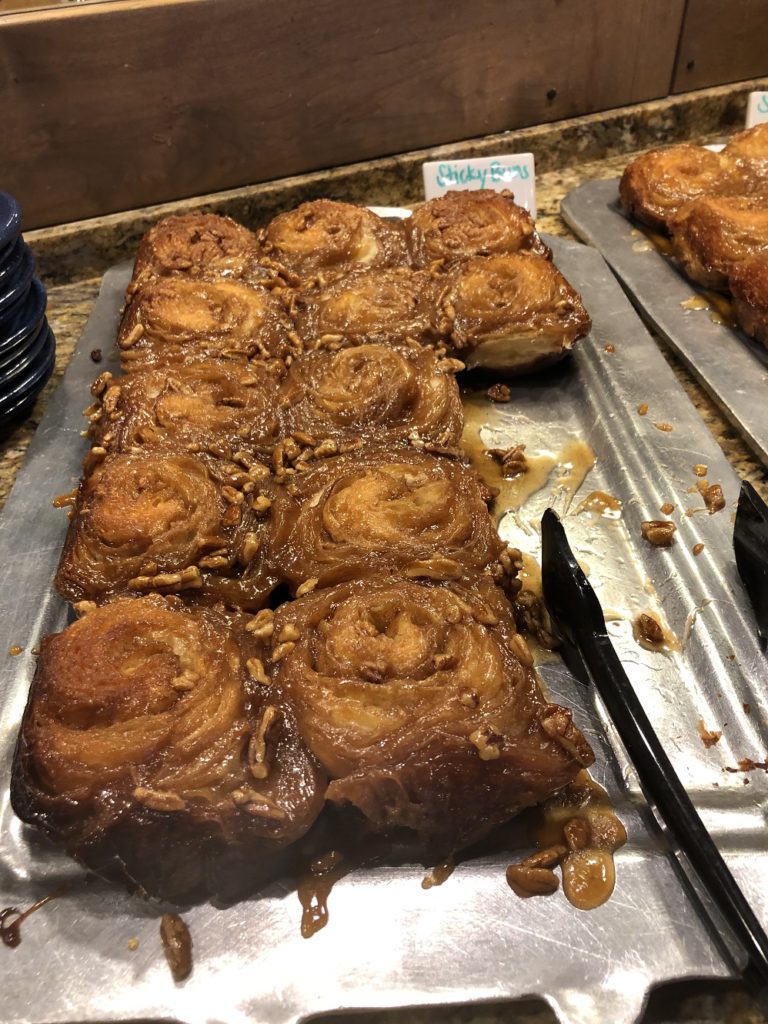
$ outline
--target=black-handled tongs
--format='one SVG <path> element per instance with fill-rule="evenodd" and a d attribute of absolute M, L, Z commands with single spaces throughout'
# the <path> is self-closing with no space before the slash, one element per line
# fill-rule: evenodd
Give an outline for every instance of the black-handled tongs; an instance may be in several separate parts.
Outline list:
<path fill-rule="evenodd" d="M 750 598 L 755 614 L 762 644 L 764 651 L 768 640 L 768 507 L 748 481 L 742 481 L 734 529 L 733 543 L 738 571 Z"/>
<path fill-rule="evenodd" d="M 575 671 L 581 682 L 595 686 L 635 768 L 646 795 L 654 806 L 748 957 L 748 976 L 764 998 L 768 991 L 768 938 L 687 795 L 637 697 L 608 636 L 602 609 L 592 588 L 573 555 L 560 519 L 552 509 L 547 509 L 542 519 L 542 578 L 544 598 L 555 628 L 565 642 L 564 659 Z"/>

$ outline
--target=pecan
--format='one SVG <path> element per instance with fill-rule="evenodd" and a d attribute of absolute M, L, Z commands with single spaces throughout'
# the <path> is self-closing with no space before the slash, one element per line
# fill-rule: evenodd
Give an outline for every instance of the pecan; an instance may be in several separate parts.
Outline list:
<path fill-rule="evenodd" d="M 641 523 L 641 532 L 644 539 L 654 547 L 669 547 L 673 545 L 676 528 L 674 522 L 663 520 L 654 520 L 652 521 L 646 521 Z"/>
<path fill-rule="evenodd" d="M 646 613 L 640 613 L 635 619 L 636 628 L 639 638 L 651 644 L 659 645 L 663 643 L 664 639 L 664 633 L 662 628 L 656 619 L 652 616 Z"/>
<path fill-rule="evenodd" d="M 267 744 L 267 737 L 271 728 L 279 717 L 280 713 L 276 707 L 269 705 L 264 712 L 258 730 L 251 735 L 248 747 L 248 760 L 250 771 L 254 778 L 262 780 L 267 777 L 269 770 Z"/>
<path fill-rule="evenodd" d="M 497 733 L 487 725 L 476 730 L 470 734 L 469 738 L 471 742 L 476 748 L 481 759 L 485 761 L 498 759 L 500 757 L 503 743 L 503 736 Z"/>
<path fill-rule="evenodd" d="M 552 868 L 563 860 L 568 855 L 568 850 L 566 846 L 558 844 L 542 849 L 524 859 L 521 866 L 535 868 Z"/>
<path fill-rule="evenodd" d="M 527 472 L 529 467 L 525 455 L 525 444 L 518 444 L 506 449 L 488 449 L 488 454 L 501 464 L 501 471 L 504 478 L 510 479 L 523 474 Z"/>
<path fill-rule="evenodd" d="M 495 402 L 509 402 L 511 399 L 511 392 L 507 384 L 498 383 L 487 389 L 487 398 Z"/>
<path fill-rule="evenodd" d="M 168 791 L 153 790 L 139 785 L 133 791 L 133 797 L 140 803 L 150 809 L 160 811 L 179 811 L 186 809 L 186 803 L 178 794 Z"/>
<path fill-rule="evenodd" d="M 161 919 L 160 933 L 165 955 L 173 977 L 174 981 L 178 983 L 186 979 L 191 973 L 193 964 L 192 957 L 192 941 L 189 929 L 181 917 L 174 913 L 164 913 Z"/>
<path fill-rule="evenodd" d="M 703 491 L 702 496 L 710 515 L 711 515 L 721 510 L 725 507 L 726 503 L 721 485 L 717 484 L 712 484 Z"/>
<path fill-rule="evenodd" d="M 560 881 L 551 869 L 512 864 L 506 870 L 507 883 L 519 898 L 528 898 L 533 896 L 550 895 L 557 891 Z"/>
<path fill-rule="evenodd" d="M 246 631 L 253 634 L 261 639 L 265 639 L 271 636 L 274 630 L 274 612 L 269 609 L 262 609 L 250 620 L 246 626 Z"/>
<path fill-rule="evenodd" d="M 558 743 L 577 761 L 585 767 L 593 763 L 594 759 L 594 753 L 579 729 L 573 724 L 571 711 L 554 704 L 550 704 L 540 712 L 539 718 L 541 726 L 545 733 Z"/>

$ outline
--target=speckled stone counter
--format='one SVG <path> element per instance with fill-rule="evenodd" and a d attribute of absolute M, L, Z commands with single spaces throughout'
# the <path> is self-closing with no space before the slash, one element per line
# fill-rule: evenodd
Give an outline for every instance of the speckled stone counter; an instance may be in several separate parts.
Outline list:
<path fill-rule="evenodd" d="M 251 226 L 267 222 L 275 213 L 310 198 L 325 196 L 371 205 L 411 205 L 421 198 L 420 164 L 426 159 L 447 159 L 531 149 L 537 160 L 538 228 L 543 232 L 573 237 L 559 215 L 559 202 L 566 193 L 586 179 L 617 177 L 634 153 L 653 145 L 690 138 L 702 142 L 713 141 L 742 126 L 747 91 L 767 86 L 762 82 L 703 91 L 616 111 L 348 167 L 99 219 L 29 233 L 25 236 L 35 250 L 41 275 L 49 288 L 48 316 L 57 339 L 56 371 L 29 417 L 0 436 L 0 506 L 5 500 L 50 396 L 63 374 L 98 293 L 101 276 L 108 267 L 131 256 L 146 227 L 162 216 L 196 209 L 226 213 Z M 768 1016 L 757 1007 L 740 984 L 734 983 L 689 983 L 667 986 L 651 995 L 643 1024 L 715 1024 L 768 1024 Z M 555 1015 L 540 1001 L 519 1001 L 513 1004 L 378 1012 L 343 1016 L 344 1024 L 550 1024 Z M 768 500 L 768 476 L 743 442 L 679 362 L 661 346 L 662 350 L 698 411 L 740 476 L 752 480 Z"/>

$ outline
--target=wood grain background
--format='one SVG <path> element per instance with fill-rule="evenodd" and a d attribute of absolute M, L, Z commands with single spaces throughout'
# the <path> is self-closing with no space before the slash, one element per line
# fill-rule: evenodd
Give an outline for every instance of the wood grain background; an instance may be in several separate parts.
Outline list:
<path fill-rule="evenodd" d="M 671 91 L 680 92 L 758 77 L 768 71 L 768 2 L 764 0 L 688 0 L 682 29 L 677 61 Z"/>
<path fill-rule="evenodd" d="M 312 0 L 120 0 L 105 4 L 0 17 L 0 184 L 22 201 L 27 229 L 305 172 L 646 100 L 669 93 L 684 12 L 684 0 L 478 0 L 466 5 L 434 0 Z"/>

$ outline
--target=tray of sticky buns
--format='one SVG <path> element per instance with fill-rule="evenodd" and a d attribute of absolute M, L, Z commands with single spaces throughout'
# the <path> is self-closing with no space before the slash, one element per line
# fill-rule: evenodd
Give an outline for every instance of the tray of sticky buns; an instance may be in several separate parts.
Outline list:
<path fill-rule="evenodd" d="M 557 506 L 611 616 L 615 639 L 700 805 L 732 756 L 728 744 L 701 746 L 699 718 L 719 719 L 723 691 L 753 700 L 747 669 L 760 656 L 741 602 L 716 611 L 741 660 L 692 638 L 707 603 L 730 586 L 724 517 L 680 520 L 677 544 L 660 552 L 640 536 L 664 500 L 682 508 L 688 463 L 706 461 L 725 501 L 735 498 L 735 479 L 597 252 L 539 235 L 509 194 L 466 192 L 427 202 L 405 218 L 327 200 L 304 203 L 255 231 L 212 213 L 165 218 L 146 233 L 134 262 L 110 270 L 76 354 L 30 451 L 2 524 L 5 620 L 18 657 L 8 659 L 3 700 L 2 902 L 17 907 L 44 898 L 34 920 L 3 916 L 16 984 L 5 990 L 3 1020 L 231 1019 L 242 1014 L 279 1024 L 329 1010 L 542 996 L 562 1020 L 634 1020 L 651 986 L 676 977 L 729 974 L 730 964 L 699 918 L 620 749 L 557 654 L 537 582 L 538 524 L 544 506 Z M 676 434 L 626 422 L 650 380 Z M 750 817 L 741 790 L 726 777 L 712 834 L 727 836 L 732 814 Z M 160 914 L 174 977 L 159 963 L 156 921 Z M 732 740 L 756 754 L 756 736 L 734 724 Z M 43 994 L 33 981 L 43 961 L 51 982 Z M 95 382 L 89 354 L 98 347 L 105 361 Z M 90 383 L 86 432 L 76 422 Z M 739 867 L 754 870 L 748 842 Z M 526 954 L 510 955 L 518 935 Z"/>

